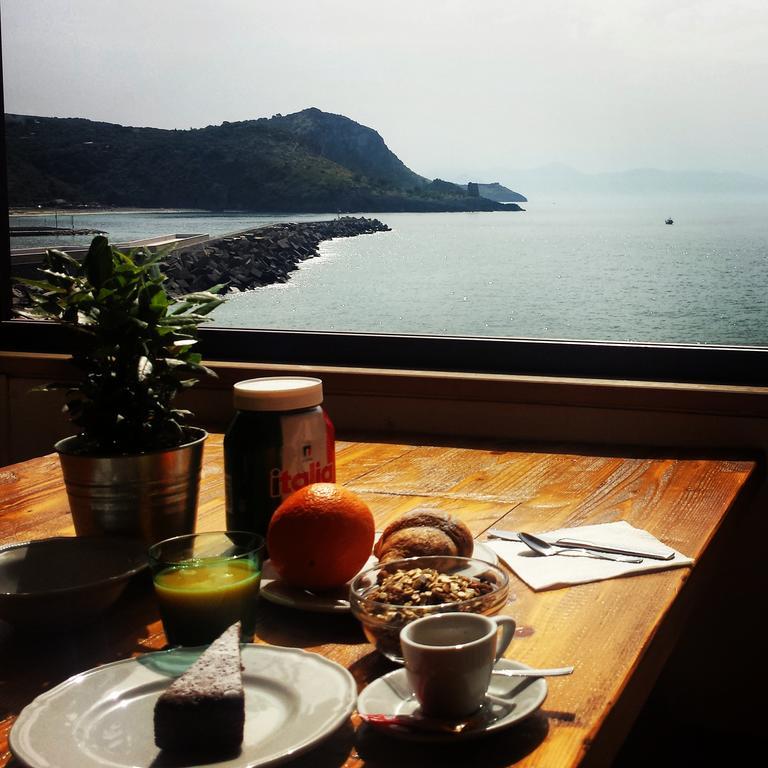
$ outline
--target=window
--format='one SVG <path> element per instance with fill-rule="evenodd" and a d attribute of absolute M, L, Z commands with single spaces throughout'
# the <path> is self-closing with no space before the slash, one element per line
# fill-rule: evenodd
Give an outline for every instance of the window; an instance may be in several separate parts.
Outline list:
<path fill-rule="evenodd" d="M 45 226 L 108 229 L 113 240 L 168 232 L 220 234 L 287 218 L 277 209 L 256 216 L 226 209 L 236 183 L 243 181 L 241 121 L 274 117 L 270 125 L 289 132 L 285 117 L 315 106 L 378 131 L 389 149 L 418 175 L 412 189 L 371 169 L 374 143 L 351 170 L 339 160 L 351 147 L 330 147 L 312 167 L 284 162 L 282 180 L 302 169 L 317 195 L 343 183 L 373 193 L 384 207 L 409 189 L 419 201 L 441 199 L 442 179 L 498 197 L 493 181 L 528 198 L 521 212 L 369 212 L 394 231 L 323 244 L 323 258 L 307 261 L 287 284 L 235 295 L 203 334 L 203 352 L 210 358 L 300 363 L 747 384 L 768 384 L 768 167 L 759 151 L 768 120 L 760 90 L 768 11 L 745 1 L 729 5 L 629 2 L 614 8 L 588 0 L 568 5 L 546 1 L 529 8 L 509 2 L 394 2 L 379 12 L 342 0 L 257 5 L 245 2 L 215 3 L 110 3 L 1 0 L 5 113 L 76 118 L 204 135 L 205 126 L 217 126 L 229 136 L 215 147 L 202 143 L 180 179 L 174 158 L 149 130 L 141 156 L 155 169 L 149 178 L 134 165 L 115 166 L 127 201 L 170 199 L 179 188 L 216 215 L 160 213 L 111 219 L 56 204 L 64 186 L 52 186 Z M 10 319 L 10 257 L 2 259 L 4 348 L 55 350 L 59 330 Z M 295 196 L 292 220 L 334 219 L 339 211 L 311 212 L 317 198 Z M 103 140 L 80 140 L 79 162 L 98 164 Z M 1 189 L 18 205 L 18 165 L 11 163 Z M 345 134 L 337 125 L 325 138 L 371 140 L 368 133 Z M 196 187 L 206 162 L 217 167 L 217 179 Z M 9 122 L 5 143 L 25 140 Z M 354 215 L 367 210 L 341 196 Z M 273 200 L 287 191 L 274 185 Z"/>

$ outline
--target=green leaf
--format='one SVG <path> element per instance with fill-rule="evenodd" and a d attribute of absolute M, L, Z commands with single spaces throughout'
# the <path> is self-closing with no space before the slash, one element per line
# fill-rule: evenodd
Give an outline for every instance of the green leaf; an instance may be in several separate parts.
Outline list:
<path fill-rule="evenodd" d="M 132 317 L 127 318 L 127 322 L 137 326 L 143 330 L 149 328 L 149 324 L 145 321 L 144 321 L 139 318 L 131 316 Z"/>
<path fill-rule="evenodd" d="M 50 291 L 56 291 L 62 293 L 64 292 L 62 288 L 54 285 L 48 281 L 23 278 L 13 278 L 13 281 L 24 286 L 29 288 Z"/>
<path fill-rule="evenodd" d="M 58 272 L 66 272 L 68 267 L 72 269 L 75 274 L 79 274 L 81 270 L 81 265 L 79 261 L 65 252 L 57 249 L 48 249 L 45 255 L 46 262 L 50 265 L 51 269 Z"/>
<path fill-rule="evenodd" d="M 155 318 L 161 317 L 165 312 L 169 303 L 169 299 L 163 287 L 154 283 L 150 283 L 141 288 L 139 295 L 139 303 L 143 313 L 149 313 Z"/>
<path fill-rule="evenodd" d="M 72 286 L 77 285 L 81 282 L 79 278 L 75 278 L 66 273 L 60 272 L 56 272 L 50 269 L 42 268 L 38 268 L 38 272 L 49 277 L 48 283 L 52 287 L 68 289 L 71 289 Z"/>
<path fill-rule="evenodd" d="M 91 293 L 87 291 L 79 291 L 77 292 L 73 292 L 68 298 L 68 302 L 73 305 L 80 305 L 88 302 L 93 300 L 93 297 Z"/>
<path fill-rule="evenodd" d="M 96 236 L 93 240 L 85 257 L 84 264 L 88 280 L 97 288 L 102 287 L 106 281 L 110 278 L 113 272 L 113 260 L 112 249 L 109 245 L 107 238 L 103 236 Z"/>
<path fill-rule="evenodd" d="M 178 301 L 172 305 L 169 309 L 169 314 L 173 315 L 177 315 L 182 313 L 193 307 L 194 305 L 193 303 L 184 301 Z"/>
<path fill-rule="evenodd" d="M 185 365 L 187 361 L 180 360 L 175 358 L 163 357 L 163 362 L 167 365 L 169 369 L 173 369 L 178 368 Z"/>
<path fill-rule="evenodd" d="M 15 310 L 15 314 L 23 318 L 33 320 L 51 320 L 55 318 L 47 311 L 40 307 L 33 307 L 26 309 L 19 309 Z"/>
<path fill-rule="evenodd" d="M 226 301 L 222 298 L 217 298 L 197 308 L 197 314 L 202 315 L 206 315 L 222 304 Z M 207 321 L 211 319 L 206 317 L 205 320 Z"/>
<path fill-rule="evenodd" d="M 202 320 L 202 318 L 195 315 L 183 315 L 179 316 L 166 316 L 159 319 L 157 324 L 172 327 L 196 327 Z"/>
<path fill-rule="evenodd" d="M 145 355 L 138 360 L 137 375 L 139 381 L 145 381 L 150 377 L 153 371 L 153 367 L 151 362 Z"/>
<path fill-rule="evenodd" d="M 209 301 L 212 299 L 217 299 L 224 301 L 224 297 L 218 297 L 213 289 L 212 290 L 190 293 L 179 297 L 180 300 L 195 303 L 204 303 Z M 219 288 L 222 286 L 215 286 Z"/>
<path fill-rule="evenodd" d="M 116 290 L 113 288 L 105 288 L 103 287 L 95 293 L 94 298 L 95 302 L 100 303 L 104 303 L 108 299 L 116 294 Z"/>

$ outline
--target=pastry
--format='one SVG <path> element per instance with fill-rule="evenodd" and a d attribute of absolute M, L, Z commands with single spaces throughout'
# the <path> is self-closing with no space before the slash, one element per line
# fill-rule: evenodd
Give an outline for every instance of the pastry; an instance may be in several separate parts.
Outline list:
<path fill-rule="evenodd" d="M 474 543 L 472 535 L 466 524 L 457 518 L 435 509 L 416 509 L 403 515 L 386 527 L 374 548 L 374 554 L 381 563 L 409 557 L 431 555 L 448 555 L 469 557 L 473 554 Z"/>
<path fill-rule="evenodd" d="M 245 716 L 240 649 L 240 622 L 232 625 L 202 653 L 196 661 L 164 691 L 156 703 L 154 713 L 154 732 L 156 745 L 162 749 L 183 753 L 195 752 L 231 754 L 238 750 L 242 742 Z"/>

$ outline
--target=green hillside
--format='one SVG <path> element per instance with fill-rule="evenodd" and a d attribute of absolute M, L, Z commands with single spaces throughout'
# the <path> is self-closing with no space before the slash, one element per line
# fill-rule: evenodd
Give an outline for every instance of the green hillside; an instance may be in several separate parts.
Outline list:
<path fill-rule="evenodd" d="M 168 130 L 125 126 L 82 119 L 5 115 L 9 201 L 12 207 L 45 205 L 57 200 L 69 205 L 180 208 L 281 212 L 507 210 L 511 208 L 487 199 L 467 197 L 465 188 L 437 180 L 431 182 L 408 169 L 388 148 L 378 133 L 345 117 L 310 108 L 294 114 L 185 130 Z"/>

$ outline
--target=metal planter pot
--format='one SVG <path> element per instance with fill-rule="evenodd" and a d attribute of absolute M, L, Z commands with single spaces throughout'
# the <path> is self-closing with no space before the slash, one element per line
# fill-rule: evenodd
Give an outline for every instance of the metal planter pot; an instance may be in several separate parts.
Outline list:
<path fill-rule="evenodd" d="M 78 437 L 65 438 L 54 445 L 60 459 L 76 533 L 81 536 L 92 535 L 115 535 L 141 539 L 148 544 L 170 537 L 194 532 L 195 528 L 203 445 L 208 433 L 199 428 L 189 428 L 190 441 L 176 448 L 144 454 L 111 456 L 84 455 L 76 452 Z"/>

